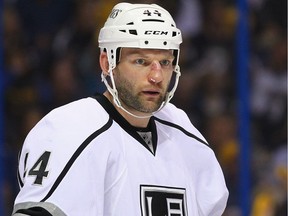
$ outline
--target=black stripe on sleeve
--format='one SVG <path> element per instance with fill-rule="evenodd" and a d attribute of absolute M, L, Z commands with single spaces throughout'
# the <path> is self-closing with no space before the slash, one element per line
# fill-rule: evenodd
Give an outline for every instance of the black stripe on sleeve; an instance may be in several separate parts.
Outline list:
<path fill-rule="evenodd" d="M 181 131 L 188 136 L 195 139 L 196 140 L 208 146 L 209 146 L 209 144 L 200 138 L 193 134 L 189 132 L 180 126 L 171 122 L 166 121 L 158 118 L 154 116 L 153 118 L 157 121 L 161 123 L 175 128 Z"/>
<path fill-rule="evenodd" d="M 40 202 L 44 202 L 45 201 L 51 196 L 63 179 L 75 161 L 78 157 L 83 151 L 91 142 L 94 139 L 99 135 L 108 129 L 109 129 L 113 122 L 113 121 L 110 117 L 108 121 L 102 128 L 101 128 L 89 136 L 79 147 L 72 156 L 60 174 L 53 185 L 48 193 Z"/>
<path fill-rule="evenodd" d="M 24 185 L 24 184 L 21 179 L 19 169 L 17 171 L 17 177 L 18 183 L 21 189 Z"/>
<path fill-rule="evenodd" d="M 18 183 L 21 189 L 24 185 L 24 184 L 21 178 L 20 173 L 19 166 L 20 162 L 20 158 L 22 151 L 22 149 L 21 149 L 18 154 L 18 162 L 17 177 Z M 25 160 L 24 163 L 26 163 L 27 158 L 25 156 Z"/>
<path fill-rule="evenodd" d="M 20 209 L 15 212 L 15 214 L 18 213 L 25 214 L 23 215 L 36 216 L 52 216 L 52 214 L 48 212 L 48 211 L 41 207 L 31 207 L 33 208 L 25 209 Z"/>

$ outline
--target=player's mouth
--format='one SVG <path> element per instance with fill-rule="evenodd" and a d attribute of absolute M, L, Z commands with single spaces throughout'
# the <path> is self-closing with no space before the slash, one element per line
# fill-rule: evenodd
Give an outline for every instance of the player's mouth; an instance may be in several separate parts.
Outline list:
<path fill-rule="evenodd" d="M 146 91 L 142 91 L 144 95 L 149 96 L 156 97 L 154 96 L 159 96 L 160 95 L 160 91 L 154 90 L 144 90 Z"/>

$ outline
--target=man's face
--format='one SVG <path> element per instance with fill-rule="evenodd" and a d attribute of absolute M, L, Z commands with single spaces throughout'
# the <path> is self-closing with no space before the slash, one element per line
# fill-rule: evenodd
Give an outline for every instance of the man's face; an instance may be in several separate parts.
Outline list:
<path fill-rule="evenodd" d="M 114 80 L 122 106 L 131 112 L 151 113 L 158 110 L 165 98 L 174 68 L 172 64 L 174 58 L 172 50 L 139 49 L 135 48 L 122 48 L 121 52 L 120 61 L 114 71 Z"/>

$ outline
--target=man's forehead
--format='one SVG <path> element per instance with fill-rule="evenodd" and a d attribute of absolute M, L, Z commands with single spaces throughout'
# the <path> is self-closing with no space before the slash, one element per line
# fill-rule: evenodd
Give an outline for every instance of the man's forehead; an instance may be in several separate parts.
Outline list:
<path fill-rule="evenodd" d="M 129 55 L 136 54 L 140 54 L 138 55 L 144 54 L 142 55 L 146 54 L 144 55 L 151 54 L 158 54 L 173 55 L 173 50 L 157 49 L 137 48 L 122 48 L 121 52 L 122 52 L 123 55 L 124 53 Z"/>

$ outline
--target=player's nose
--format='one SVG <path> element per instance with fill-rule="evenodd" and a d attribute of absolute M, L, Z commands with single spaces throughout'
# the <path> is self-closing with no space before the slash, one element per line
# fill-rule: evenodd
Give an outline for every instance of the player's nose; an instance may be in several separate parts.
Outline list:
<path fill-rule="evenodd" d="M 153 62 L 152 60 L 150 71 L 148 80 L 151 82 L 156 83 L 158 83 L 162 81 L 163 79 L 163 73 L 161 65 L 159 61 L 155 60 Z"/>

